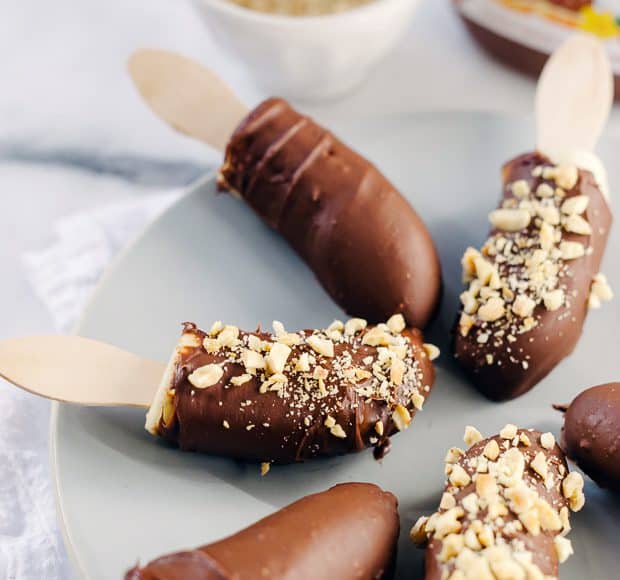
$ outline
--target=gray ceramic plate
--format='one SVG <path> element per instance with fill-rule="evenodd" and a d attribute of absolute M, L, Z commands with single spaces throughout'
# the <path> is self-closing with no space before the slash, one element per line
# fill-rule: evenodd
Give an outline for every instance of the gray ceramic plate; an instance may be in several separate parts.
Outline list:
<path fill-rule="evenodd" d="M 272 469 L 264 479 L 255 465 L 179 452 L 152 438 L 143 429 L 144 416 L 140 411 L 57 407 L 53 427 L 53 448 L 58 497 L 68 547 L 77 568 L 85 579 L 118 579 L 130 565 L 170 551 L 211 542 L 304 495 L 347 481 L 372 481 L 398 495 L 402 524 L 398 578 L 421 578 L 421 556 L 406 539 L 412 522 L 421 514 L 435 510 L 444 481 L 443 458 L 447 447 L 461 444 L 465 424 L 475 425 L 485 434 L 492 434 L 509 422 L 559 433 L 560 418 L 550 404 L 569 401 L 582 388 L 620 377 L 618 358 L 620 299 L 591 314 L 577 351 L 529 394 L 506 404 L 489 403 L 467 384 L 450 362 L 449 333 L 460 291 L 460 257 L 466 245 L 481 243 L 487 231 L 487 212 L 495 206 L 500 191 L 499 168 L 505 160 L 532 147 L 533 125 L 525 119 L 458 113 L 389 117 L 336 127 L 341 135 L 381 167 L 425 218 L 441 252 L 446 287 L 442 312 L 429 337 L 443 349 L 435 391 L 409 430 L 395 438 L 391 454 L 380 464 L 368 453 Z M 214 193 L 213 181 L 207 178 L 165 215 L 110 269 L 88 308 L 79 328 L 80 334 L 104 340 L 151 358 L 166 360 L 177 339 L 181 321 L 191 320 L 205 326 L 217 318 L 246 328 L 280 319 L 290 329 L 325 325 L 343 315 L 315 281 L 312 274 L 280 238 L 265 227 L 241 201 Z M 572 537 L 576 553 L 562 569 L 562 579 L 607 579 L 617 577 L 619 562 L 620 503 L 588 482 L 586 508 L 575 516 Z M 620 270 L 612 268 L 620 256 L 618 229 L 612 235 L 605 266 L 613 287 L 620 290 Z M 600 152 L 609 169 L 612 187 L 620 185 L 620 166 L 613 161 L 612 143 L 604 143 Z"/>

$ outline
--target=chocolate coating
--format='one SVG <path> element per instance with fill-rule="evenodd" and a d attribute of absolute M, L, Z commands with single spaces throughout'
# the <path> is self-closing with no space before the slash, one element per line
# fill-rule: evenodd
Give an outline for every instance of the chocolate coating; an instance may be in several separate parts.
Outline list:
<path fill-rule="evenodd" d="M 421 331 L 406 328 L 401 334 L 409 351 L 405 362 L 408 372 L 401 385 L 386 386 L 383 395 L 375 390 L 380 384 L 374 373 L 379 348 L 361 343 L 372 327 L 368 327 L 347 341 L 334 343 L 334 356 L 330 358 L 317 355 L 305 341 L 291 347 L 290 364 L 282 373 L 288 380 L 285 388 L 261 389 L 266 377 L 259 372 L 251 376 L 229 348 L 207 353 L 203 341 L 208 335 L 192 324 L 185 324 L 182 347 L 174 364 L 173 380 L 169 387 L 171 411 L 163 413 L 157 429 L 158 435 L 178 445 L 181 449 L 244 459 L 278 463 L 300 462 L 320 456 L 329 456 L 359 451 L 374 445 L 382 449 L 387 449 L 386 439 L 399 430 L 393 418 L 397 407 L 403 407 L 412 418 L 417 410 L 412 398 L 415 392 L 425 398 L 429 394 L 434 378 L 434 368 L 424 348 Z M 190 380 L 190 374 L 206 365 L 221 365 L 224 371 L 217 383 L 202 389 L 196 388 Z M 306 373 L 296 372 L 291 364 L 304 353 L 317 358 Z M 240 351 L 252 336 L 267 342 L 277 339 L 267 332 L 249 333 L 240 331 Z M 362 371 L 367 376 L 357 381 L 343 377 L 343 365 Z M 312 377 L 317 366 L 327 372 L 322 393 Z M 237 386 L 231 385 L 231 378 L 247 375 L 247 381 Z M 340 433 L 334 433 L 335 424 L 343 428 Z M 315 332 L 308 330 L 302 335 L 307 338 Z"/>
<path fill-rule="evenodd" d="M 240 195 L 268 225 L 280 233 L 307 263 L 331 297 L 348 313 L 375 322 L 383 321 L 395 313 L 402 313 L 410 325 L 422 328 L 429 322 L 437 307 L 441 288 L 441 274 L 438 256 L 429 233 L 419 216 L 388 180 L 371 164 L 309 118 L 296 113 L 284 100 L 274 98 L 263 102 L 244 119 L 231 137 L 220 176 L 220 188 Z"/>
<path fill-rule="evenodd" d="M 581 235 L 562 230 L 562 242 L 578 242 L 588 249 L 583 257 L 569 260 L 557 259 L 552 266 L 558 268 L 558 288 L 563 291 L 567 301 L 559 308 L 551 311 L 539 299 L 531 316 L 537 325 L 527 330 L 523 325 L 525 319 L 512 315 L 515 295 L 505 299 L 505 307 L 512 319 L 503 318 L 493 322 L 482 322 L 476 314 L 474 324 L 468 333 L 464 334 L 457 323 L 454 348 L 457 359 L 476 387 L 490 399 L 499 401 L 515 398 L 528 391 L 550 373 L 559 362 L 573 351 L 581 335 L 587 313 L 591 284 L 600 267 L 612 219 L 609 207 L 590 172 L 579 170 L 577 184 L 565 192 L 565 196 L 555 203 L 559 212 L 564 200 L 580 195 L 590 200 L 583 216 L 593 229 L 591 235 Z M 536 167 L 549 167 L 553 164 L 541 153 L 529 153 L 516 158 L 503 167 L 504 192 L 501 201 L 519 201 L 509 185 L 523 180 L 534 193 L 543 182 L 555 189 L 556 183 L 541 176 L 534 177 L 532 173 Z M 500 233 L 512 244 L 512 256 L 519 255 L 518 242 L 526 237 L 533 240 L 531 251 L 541 247 L 537 219 L 533 219 L 524 231 Z M 503 286 L 512 278 L 519 283 L 531 279 L 524 264 L 515 266 L 502 262 L 495 256 L 486 256 L 497 268 Z M 499 233 L 499 229 L 492 229 L 490 240 Z M 549 275 L 543 272 L 543 279 L 550 279 Z M 556 232 L 562 228 L 556 225 Z"/>
<path fill-rule="evenodd" d="M 276 580 L 314 580 L 320 578 L 336 578 L 340 580 L 386 579 L 392 577 L 399 527 L 396 497 L 374 485 L 359 483 L 340 484 L 327 491 L 308 496 L 263 519 L 242 531 L 221 541 L 190 551 L 159 558 L 143 568 L 137 567 L 127 573 L 124 580 L 252 580 L 260 578 L 270 578 Z"/>
<path fill-rule="evenodd" d="M 620 491 L 620 383 L 609 383 L 589 388 L 575 398 L 566 411 L 564 425 L 562 432 L 562 445 L 568 456 L 600 486 L 618 492 Z"/>
<path fill-rule="evenodd" d="M 568 471 L 563 451 L 555 444 L 550 448 L 541 445 L 541 433 L 534 430 L 517 430 L 516 438 L 506 440 L 498 435 L 476 443 L 458 457 L 454 464 L 448 464 L 451 468 L 460 467 L 465 471 L 470 481 L 463 486 L 447 481 L 445 493 L 455 499 L 449 505 L 441 508 L 433 518 L 452 510 L 462 510 L 457 520 L 461 523 L 447 534 L 439 533 L 440 524 L 425 523 L 431 530 L 425 532 L 427 539 L 425 557 L 425 580 L 442 580 L 457 569 L 467 578 L 526 577 L 557 577 L 559 560 L 555 539 L 566 526 L 566 522 L 560 523 L 562 510 L 567 518 L 570 502 L 563 493 L 563 482 Z M 494 464 L 485 454 L 485 447 L 494 440 L 500 449 L 499 463 L 508 450 L 519 451 L 524 459 L 522 475 L 516 478 L 516 485 L 501 479 L 506 472 L 503 467 L 493 471 L 489 468 L 480 470 L 477 462 L 484 461 L 486 466 Z M 538 510 L 537 502 L 541 502 L 554 512 L 554 517 L 546 521 L 541 510 L 535 517 L 540 526 L 540 530 L 529 529 L 523 522 L 529 522 L 526 510 Z M 465 542 L 448 556 L 442 556 L 447 538 L 454 535 L 464 538 Z M 547 467 L 548 486 L 531 464 L 540 453 L 544 457 Z M 484 494 L 479 478 L 493 476 L 499 494 Z M 499 502 L 503 512 L 499 517 L 490 514 L 492 502 Z M 512 568 L 515 575 L 504 576 L 494 575 L 500 569 L 493 567 L 499 564 L 505 572 Z M 518 489 L 521 496 L 518 500 L 511 493 Z M 471 497 L 475 498 L 475 511 L 471 511 Z M 503 553 L 490 553 L 497 548 L 504 549 Z M 469 558 L 465 558 L 462 552 L 469 550 Z M 532 495 L 529 500 L 524 499 L 528 493 Z M 532 564 L 537 570 L 527 569 Z"/>

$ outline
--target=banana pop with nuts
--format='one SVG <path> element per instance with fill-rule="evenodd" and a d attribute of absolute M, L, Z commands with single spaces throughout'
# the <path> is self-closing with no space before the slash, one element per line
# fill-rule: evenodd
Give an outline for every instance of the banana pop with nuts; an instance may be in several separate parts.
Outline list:
<path fill-rule="evenodd" d="M 377 458 L 389 451 L 389 438 L 392 434 L 407 429 L 417 411 L 421 410 L 435 380 L 432 360 L 440 354 L 437 348 L 424 342 L 420 331 L 406 327 L 403 315 L 392 316 L 384 325 L 368 326 L 364 319 L 354 318 L 345 323 L 336 320 L 327 329 L 287 332 L 281 323 L 274 321 L 273 332 L 247 332 L 217 322 L 206 332 L 187 322 L 147 417 L 146 430 L 176 444 L 182 449 L 263 462 L 263 472 L 268 471 L 270 463 L 293 463 L 317 457 L 348 453 L 374 446 Z"/>
<path fill-rule="evenodd" d="M 493 231 L 481 249 L 468 248 L 463 257 L 463 280 L 468 285 L 460 297 L 461 309 L 455 331 L 455 356 L 478 389 L 494 401 L 514 398 L 528 391 L 547 375 L 561 360 L 572 352 L 581 334 L 588 310 L 612 298 L 612 291 L 603 274 L 599 272 L 612 220 L 611 212 L 606 197 L 606 179 L 604 169 L 595 157 L 587 164 L 592 170 L 583 169 L 572 163 L 557 164 L 538 152 L 521 155 L 503 167 L 504 192 L 500 206 L 489 215 Z"/>
<path fill-rule="evenodd" d="M 450 448 L 445 459 L 447 481 L 438 511 L 429 517 L 421 516 L 411 531 L 412 541 L 425 548 L 425 580 L 482 580 L 513 579 L 550 580 L 558 578 L 558 568 L 573 552 L 572 544 L 566 536 L 571 528 L 569 520 L 570 511 L 578 511 L 584 506 L 583 479 L 577 472 L 569 472 L 564 455 L 551 433 L 520 429 L 509 423 L 495 436 L 485 439 L 475 427 L 466 427 L 464 439 L 468 449 Z"/>

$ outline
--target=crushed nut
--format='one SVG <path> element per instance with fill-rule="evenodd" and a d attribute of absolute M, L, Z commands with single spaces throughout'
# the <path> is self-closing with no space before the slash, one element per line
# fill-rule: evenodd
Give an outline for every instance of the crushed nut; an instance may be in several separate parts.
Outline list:
<path fill-rule="evenodd" d="M 540 524 L 543 530 L 556 531 L 560 531 L 562 528 L 562 523 L 559 515 L 548 502 L 547 503 L 544 499 L 538 498 L 535 503 L 535 507 L 537 511 Z"/>
<path fill-rule="evenodd" d="M 567 199 L 562 203 L 561 210 L 563 214 L 568 215 L 579 215 L 583 214 L 586 210 L 589 204 L 590 200 L 588 196 L 584 195 L 577 195 L 579 196 L 574 196 Z"/>
<path fill-rule="evenodd" d="M 547 476 L 548 472 L 548 466 L 546 460 L 545 454 L 542 452 L 538 452 L 530 464 L 532 468 L 544 481 Z"/>
<path fill-rule="evenodd" d="M 251 374 L 241 374 L 230 379 L 230 383 L 234 385 L 235 386 L 239 386 L 246 383 L 251 380 L 253 378 Z"/>
<path fill-rule="evenodd" d="M 467 485 L 471 482 L 471 478 L 467 472 L 459 464 L 455 464 L 450 474 L 449 479 L 450 483 L 458 487 L 463 487 Z"/>
<path fill-rule="evenodd" d="M 425 516 L 421 516 L 416 522 L 412 528 L 410 532 L 410 537 L 413 543 L 419 546 L 424 546 L 428 539 L 426 532 L 426 525 L 429 518 Z"/>
<path fill-rule="evenodd" d="M 346 336 L 352 336 L 364 330 L 367 325 L 367 321 L 363 319 L 359 318 L 352 318 L 345 323 L 344 330 Z"/>
<path fill-rule="evenodd" d="M 452 533 L 458 533 L 461 529 L 462 525 L 458 518 L 464 517 L 464 510 L 458 506 L 447 511 L 437 515 L 434 522 L 434 527 L 435 537 L 441 539 Z"/>
<path fill-rule="evenodd" d="M 468 335 L 476 320 L 471 316 L 465 313 L 462 313 L 459 322 L 459 326 L 461 334 L 464 337 Z"/>
<path fill-rule="evenodd" d="M 396 406 L 396 407 L 392 415 L 392 419 L 395 425 L 399 431 L 403 431 L 408 428 L 412 420 L 412 418 L 407 408 L 400 404 Z"/>
<path fill-rule="evenodd" d="M 560 213 L 558 209 L 554 206 L 538 206 L 536 210 L 539 217 L 546 223 L 553 226 L 560 224 Z"/>
<path fill-rule="evenodd" d="M 389 333 L 377 326 L 378 327 L 374 327 L 363 336 L 362 340 L 362 344 L 372 346 L 388 346 L 390 343 L 391 337 Z"/>
<path fill-rule="evenodd" d="M 386 324 L 390 332 L 394 334 L 399 334 L 405 329 L 406 325 L 403 315 L 399 313 L 400 314 L 395 314 L 389 318 Z"/>
<path fill-rule="evenodd" d="M 273 344 L 269 353 L 265 359 L 267 370 L 272 373 L 283 373 L 286 363 L 291 352 L 291 348 L 281 343 Z"/>
<path fill-rule="evenodd" d="M 561 241 L 559 248 L 562 259 L 567 260 L 571 260 L 580 258 L 585 255 L 585 248 L 582 243 L 571 241 Z"/>
<path fill-rule="evenodd" d="M 479 474 L 477 477 L 475 482 L 476 492 L 481 498 L 489 499 L 497 495 L 498 491 L 497 483 L 493 475 L 489 474 Z"/>
<path fill-rule="evenodd" d="M 484 438 L 479 431 L 474 427 L 469 425 L 465 427 L 464 437 L 464 441 L 466 445 L 470 446 L 480 441 Z"/>
<path fill-rule="evenodd" d="M 557 289 L 543 294 L 543 301 L 545 306 L 548 311 L 554 311 L 558 309 L 563 306 L 565 299 L 565 295 L 563 289 Z"/>
<path fill-rule="evenodd" d="M 517 434 L 517 428 L 515 425 L 511 424 L 506 424 L 500 432 L 499 434 L 502 439 L 513 439 Z"/>
<path fill-rule="evenodd" d="M 221 366 L 217 364 L 208 364 L 197 369 L 191 373 L 188 377 L 189 382 L 195 387 L 199 389 L 204 389 L 217 384 L 223 375 L 223 370 Z"/>
<path fill-rule="evenodd" d="M 175 389 L 171 389 L 166 391 L 163 405 L 162 410 L 162 418 L 163 422 L 166 427 L 170 427 L 174 418 L 175 414 Z"/>
<path fill-rule="evenodd" d="M 239 338 L 239 328 L 235 326 L 231 326 L 227 325 L 219 333 L 217 337 L 218 341 L 222 347 L 231 348 L 239 343 L 238 336 Z"/>
<path fill-rule="evenodd" d="M 553 187 L 546 183 L 543 183 L 538 186 L 536 191 L 536 195 L 541 198 L 549 198 L 555 196 L 555 191 Z"/>
<path fill-rule="evenodd" d="M 571 540 L 561 536 L 556 536 L 554 539 L 554 546 L 557 557 L 560 564 L 564 563 L 574 552 L 572 546 Z"/>
<path fill-rule="evenodd" d="M 591 225 L 584 218 L 580 216 L 575 214 L 570 214 L 564 221 L 564 227 L 566 231 L 580 235 L 592 235 L 592 230 Z"/>
<path fill-rule="evenodd" d="M 330 433 L 335 437 L 344 439 L 347 437 L 346 433 L 342 427 L 341 425 L 337 424 L 332 427 L 331 426 Z"/>
<path fill-rule="evenodd" d="M 444 459 L 444 463 L 453 464 L 457 463 L 459 459 L 464 453 L 462 449 L 455 447 L 453 447 L 448 450 Z"/>
<path fill-rule="evenodd" d="M 540 441 L 540 443 L 542 447 L 548 450 L 551 450 L 555 445 L 555 438 L 552 433 L 548 432 L 541 434 Z"/>
<path fill-rule="evenodd" d="M 579 174 L 577 167 L 573 165 L 559 165 L 555 171 L 555 180 L 558 186 L 566 190 L 571 190 L 577 185 Z"/>
<path fill-rule="evenodd" d="M 583 507 L 585 500 L 583 493 L 584 479 L 579 473 L 572 471 L 564 479 L 562 483 L 562 491 L 565 498 L 569 500 L 571 510 L 577 512 Z"/>
<path fill-rule="evenodd" d="M 461 263 L 463 270 L 463 282 L 465 283 L 469 282 L 475 278 L 476 274 L 476 268 L 475 263 L 476 259 L 480 257 L 480 253 L 475 249 L 469 246 L 464 253 L 462 258 Z"/>
<path fill-rule="evenodd" d="M 500 453 L 499 445 L 495 439 L 491 439 L 485 446 L 483 451 L 483 455 L 492 461 L 495 461 L 498 457 Z"/>
<path fill-rule="evenodd" d="M 328 339 L 324 339 L 316 335 L 311 335 L 306 339 L 306 343 L 316 352 L 321 355 L 330 358 L 334 356 L 334 345 L 332 341 Z"/>
<path fill-rule="evenodd" d="M 220 342 L 214 338 L 206 337 L 203 341 L 203 346 L 206 352 L 213 354 L 218 351 L 221 347 Z"/>
<path fill-rule="evenodd" d="M 527 198 L 531 193 L 531 189 L 528 182 L 525 180 L 518 180 L 513 182 L 511 186 L 511 190 L 513 195 L 518 198 Z"/>
<path fill-rule="evenodd" d="M 498 209 L 493 211 L 489 215 L 489 219 L 494 228 L 501 230 L 511 232 L 516 232 L 524 229 L 529 225 L 531 218 L 530 214 L 528 211 L 521 209 Z"/>
<path fill-rule="evenodd" d="M 453 509 L 456 505 L 456 500 L 454 496 L 450 493 L 444 492 L 440 501 L 439 507 L 444 510 Z"/>
<path fill-rule="evenodd" d="M 442 549 L 439 555 L 439 561 L 445 562 L 457 556 L 464 548 L 464 538 L 462 535 L 453 533 L 443 538 L 442 545 Z"/>
<path fill-rule="evenodd" d="M 512 447 L 501 456 L 497 463 L 498 475 L 498 479 L 501 484 L 507 487 L 511 487 L 517 484 L 522 479 L 525 467 L 525 459 L 521 451 L 516 448 Z"/>
<path fill-rule="evenodd" d="M 222 331 L 224 327 L 222 322 L 220 321 L 215 321 L 212 325 L 208 333 L 210 336 L 215 337 Z"/>
<path fill-rule="evenodd" d="M 495 297 L 490 299 L 478 309 L 478 315 L 481 320 L 487 322 L 493 322 L 503 317 L 505 313 L 504 301 L 500 297 Z"/>
<path fill-rule="evenodd" d="M 461 503 L 467 512 L 471 514 L 476 514 L 479 508 L 478 505 L 478 496 L 474 493 L 470 493 L 462 499 Z"/>
<path fill-rule="evenodd" d="M 609 301 L 613 299 L 614 295 L 612 290 L 608 283 L 606 278 L 603 274 L 599 273 L 594 278 L 591 286 L 590 295 L 591 297 L 595 297 L 598 301 Z"/>
<path fill-rule="evenodd" d="M 524 294 L 519 294 L 515 299 L 512 307 L 512 311 L 518 316 L 525 318 L 531 316 L 533 312 L 536 305 L 536 302 Z"/>
<path fill-rule="evenodd" d="M 309 372 L 310 370 L 309 354 L 306 351 L 299 356 L 295 366 L 295 370 L 299 372 Z"/>
<path fill-rule="evenodd" d="M 259 353 L 253 350 L 247 349 L 241 353 L 241 358 L 242 362 L 247 370 L 251 371 L 265 368 L 265 361 L 263 357 Z"/>
<path fill-rule="evenodd" d="M 423 346 L 425 352 L 430 361 L 432 361 L 436 359 L 440 356 L 440 351 L 438 347 L 432 344 L 428 343 L 424 343 Z"/>
<path fill-rule="evenodd" d="M 392 361 L 390 369 L 390 380 L 393 384 L 398 386 L 402 385 L 406 370 L 406 366 L 404 362 L 400 359 L 396 359 Z"/>

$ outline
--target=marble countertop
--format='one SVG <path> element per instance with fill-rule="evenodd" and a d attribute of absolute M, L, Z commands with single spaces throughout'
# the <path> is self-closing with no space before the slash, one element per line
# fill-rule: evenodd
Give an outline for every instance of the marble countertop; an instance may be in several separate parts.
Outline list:
<path fill-rule="evenodd" d="M 4 272 L 0 289 L 0 339 L 16 335 L 54 332 L 52 319 L 34 295 L 25 277 L 21 256 L 25 251 L 42 248 L 50 243 L 54 221 L 70 213 L 144 195 L 154 190 L 184 183 L 217 160 L 214 153 L 176 134 L 156 120 L 138 99 L 123 68 L 128 54 L 137 47 L 150 46 L 176 50 L 198 59 L 219 72 L 249 104 L 264 97 L 248 80 L 242 66 L 223 53 L 207 34 L 188 0 L 108 0 L 104 2 L 73 0 L 0 2 L 0 69 L 4 78 L 0 95 L 0 260 Z M 423 0 L 405 41 L 355 93 L 337 102 L 302 105 L 324 123 L 344 116 L 360 118 L 381 113 L 433 109 L 478 109 L 530 113 L 536 83 L 495 63 L 472 43 L 451 8 L 450 0 Z M 0 462 L 9 463 L 17 457 L 26 458 L 17 492 L 0 481 L 0 578 L 22 531 L 11 499 L 14 493 L 29 494 L 28 479 L 34 472 L 48 469 L 47 449 L 49 404 L 26 394 L 10 397 L 13 388 L 0 380 L 0 405 L 21 420 L 22 429 L 0 433 Z M 48 545 L 31 547 L 32 567 L 11 572 L 6 578 L 65 580 L 70 574 L 58 536 Z M 607 132 L 620 136 L 620 112 L 616 106 Z M 43 554 L 57 554 L 61 563 L 47 569 Z M 34 507 L 42 513 L 55 509 L 50 497 Z"/>

